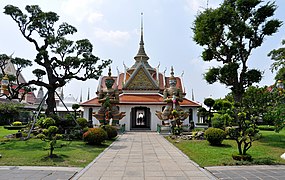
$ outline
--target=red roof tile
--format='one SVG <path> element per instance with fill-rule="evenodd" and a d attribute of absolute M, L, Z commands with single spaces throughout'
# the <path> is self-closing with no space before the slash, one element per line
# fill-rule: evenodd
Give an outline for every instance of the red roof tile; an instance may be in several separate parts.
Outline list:
<path fill-rule="evenodd" d="M 157 94 L 123 94 L 119 96 L 120 102 L 119 104 L 141 104 L 158 104 L 162 105 L 167 103 L 163 102 L 163 98 L 161 95 Z M 98 97 L 97 97 L 95 98 L 94 98 L 85 102 L 81 103 L 82 106 L 101 106 L 101 105 L 98 101 Z M 183 102 L 179 104 L 182 106 L 192 106 L 196 107 L 201 106 L 197 103 L 192 101 L 185 98 L 184 98 Z"/>

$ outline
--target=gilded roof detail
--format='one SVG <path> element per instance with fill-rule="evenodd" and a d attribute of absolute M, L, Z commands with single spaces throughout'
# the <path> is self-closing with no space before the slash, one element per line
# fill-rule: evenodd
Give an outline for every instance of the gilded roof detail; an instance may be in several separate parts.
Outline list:
<path fill-rule="evenodd" d="M 132 90 L 140 90 L 153 89 L 157 89 L 157 88 L 149 78 L 145 72 L 142 68 L 140 68 L 135 76 L 129 83 L 127 87 L 127 89 Z"/>

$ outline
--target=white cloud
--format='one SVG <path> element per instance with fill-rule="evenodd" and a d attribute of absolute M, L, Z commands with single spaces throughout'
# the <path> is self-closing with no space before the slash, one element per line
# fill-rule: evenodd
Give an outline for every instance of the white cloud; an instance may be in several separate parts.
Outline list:
<path fill-rule="evenodd" d="M 87 18 L 89 23 L 92 23 L 100 21 L 103 19 L 103 14 L 96 12 L 92 13 L 91 12 L 88 16 L 88 18 Z"/>
<path fill-rule="evenodd" d="M 67 0 L 63 2 L 61 8 L 64 13 L 74 18 L 76 21 L 81 22 L 85 20 L 86 20 L 90 23 L 95 23 L 93 22 L 101 21 L 103 18 L 103 14 L 95 10 L 95 8 L 100 6 L 102 4 L 102 0 L 80 0 L 80 2 L 77 0 Z"/>
<path fill-rule="evenodd" d="M 96 28 L 95 31 L 95 37 L 104 42 L 112 44 L 117 46 L 121 46 L 130 39 L 130 33 L 128 32 L 120 31 L 116 30 L 116 31 L 111 30 L 107 31 L 100 28 Z"/>
<path fill-rule="evenodd" d="M 207 2 L 208 4 L 209 9 L 210 7 L 215 8 L 221 3 L 221 0 L 186 0 L 186 4 L 185 9 L 191 13 L 192 15 L 196 15 L 198 11 L 202 11 L 207 8 Z"/>

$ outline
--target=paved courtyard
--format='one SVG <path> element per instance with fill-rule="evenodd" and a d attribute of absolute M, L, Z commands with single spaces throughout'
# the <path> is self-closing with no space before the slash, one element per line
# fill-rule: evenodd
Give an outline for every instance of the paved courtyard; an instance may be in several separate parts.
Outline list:
<path fill-rule="evenodd" d="M 169 179 L 186 179 L 192 179 L 203 180 L 216 179 L 213 175 L 201 168 L 193 162 L 179 150 L 167 141 L 160 135 L 154 132 L 128 132 L 123 135 L 116 141 L 100 156 L 96 159 L 87 167 L 72 179 L 89 180 L 108 180 L 112 179 L 121 180 L 142 180 L 146 179 L 150 180 Z"/>
<path fill-rule="evenodd" d="M 153 180 L 178 180 L 182 179 L 199 180 L 220 179 L 225 180 L 285 180 L 285 165 L 271 166 L 220 166 L 200 168 L 197 164 L 192 161 L 179 150 L 160 135 L 154 132 L 128 132 L 119 137 L 113 144 L 102 153 L 85 168 L 61 167 L 44 167 L 22 166 L 0 166 L 0 180 L 65 180 L 69 179 L 76 180 L 129 180 Z"/>
<path fill-rule="evenodd" d="M 36 166 L 38 167 L 32 166 L 0 166 L 0 179 L 3 180 L 67 180 L 69 179 L 82 169 L 82 168 L 62 167 L 48 167 Z"/>
<path fill-rule="evenodd" d="M 277 165 L 271 166 L 264 165 L 260 166 L 225 166 L 207 167 L 205 168 L 209 171 L 219 179 L 226 180 L 234 180 L 232 179 L 239 180 L 237 179 L 244 180 L 261 180 L 259 179 L 266 180 L 285 180 L 285 166 L 283 165 Z"/>

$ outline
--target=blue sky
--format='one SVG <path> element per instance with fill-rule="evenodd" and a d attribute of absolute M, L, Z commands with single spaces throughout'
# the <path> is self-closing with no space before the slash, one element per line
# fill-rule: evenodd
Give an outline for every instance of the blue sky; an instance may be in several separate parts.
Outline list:
<path fill-rule="evenodd" d="M 179 76 L 184 72 L 183 78 L 188 98 L 191 98 L 191 92 L 193 88 L 196 101 L 203 102 L 204 98 L 211 96 L 214 98 L 224 97 L 229 91 L 226 87 L 218 83 L 211 85 L 207 84 L 203 78 L 203 74 L 210 67 L 219 64 L 215 62 L 203 62 L 200 56 L 202 48 L 195 43 L 192 39 L 193 35 L 191 28 L 196 15 L 207 6 L 207 0 L 153 0 L 151 1 L 139 0 L 43 0 L 39 1 L 33 0 L 0 0 L 0 9 L 9 3 L 18 6 L 25 12 L 24 8 L 27 4 L 31 5 L 38 4 L 43 11 L 52 11 L 57 13 L 60 17 L 59 23 L 66 22 L 76 27 L 78 31 L 75 35 L 71 37 L 74 40 L 86 38 L 90 40 L 94 46 L 94 54 L 98 56 L 102 59 L 112 59 L 113 62 L 111 66 L 113 75 L 117 74 L 116 68 L 123 72 L 123 62 L 128 66 L 132 65 L 139 46 L 140 18 L 142 11 L 144 22 L 144 40 L 146 53 L 150 57 L 149 64 L 153 67 L 160 65 L 160 71 L 163 72 L 167 68 L 166 74 L 170 74 L 170 67 L 174 65 L 175 75 Z M 11 18 L 3 13 L 0 16 L 1 27 L 0 40 L 0 53 L 11 54 L 14 52 L 14 56 L 21 57 L 33 60 L 35 56 L 36 52 L 33 46 L 24 39 L 17 28 L 17 26 Z M 253 51 L 248 63 L 251 68 L 256 68 L 264 71 L 263 79 L 259 85 L 269 85 L 274 83 L 274 76 L 269 69 L 272 62 L 267 55 L 272 49 L 277 48 L 281 46 L 281 40 L 285 38 L 285 26 L 282 26 L 277 33 L 270 37 L 266 37 L 265 41 L 261 47 Z M 64 89 L 64 95 L 73 94 L 75 98 L 79 97 L 81 89 L 83 93 L 83 100 L 86 100 L 87 94 L 87 89 L 90 88 L 90 96 L 94 98 L 98 82 L 95 80 L 89 80 L 85 82 L 77 81 L 71 81 Z M 276 0 L 277 10 L 274 17 L 279 19 L 285 21 L 285 0 Z M 219 0 L 209 0 L 209 7 L 216 7 L 223 1 Z M 31 69 L 27 69 L 23 73 L 27 80 L 32 79 Z"/>

